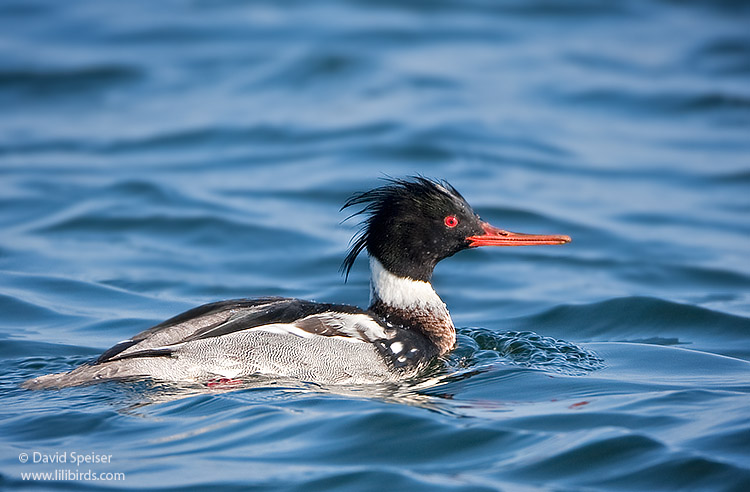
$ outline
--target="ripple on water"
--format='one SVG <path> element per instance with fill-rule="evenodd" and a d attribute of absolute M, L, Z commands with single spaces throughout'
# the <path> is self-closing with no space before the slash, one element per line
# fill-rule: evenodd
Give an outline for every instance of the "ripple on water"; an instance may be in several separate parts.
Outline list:
<path fill-rule="evenodd" d="M 84 96 L 91 97 L 94 92 L 107 90 L 116 85 L 133 83 L 139 80 L 143 76 L 140 69 L 135 66 L 113 65 L 99 65 L 87 67 L 76 67 L 68 69 L 48 70 L 0 70 L 0 92 L 3 96 L 14 93 L 17 97 L 33 99 L 37 101 L 70 96 Z"/>
<path fill-rule="evenodd" d="M 570 375 L 581 375 L 604 367 L 604 361 L 593 352 L 570 342 L 540 335 L 533 332 L 511 332 L 497 333 L 483 328 L 463 328 L 458 330 L 461 336 L 458 349 L 452 353 L 451 358 L 455 363 L 467 364 L 471 367 L 483 364 L 499 362 Z"/>
<path fill-rule="evenodd" d="M 629 296 L 589 304 L 556 306 L 546 311 L 525 317 L 507 320 L 506 325 L 517 329 L 544 326 L 546 335 L 574 336 L 586 341 L 621 341 L 638 342 L 655 341 L 662 344 L 672 339 L 675 344 L 687 345 L 698 350 L 702 349 L 736 357 L 743 357 L 750 355 L 744 344 L 736 345 L 736 340 L 747 340 L 750 333 L 750 320 L 744 317 L 720 312 L 694 305 L 674 302 L 653 297 Z"/>

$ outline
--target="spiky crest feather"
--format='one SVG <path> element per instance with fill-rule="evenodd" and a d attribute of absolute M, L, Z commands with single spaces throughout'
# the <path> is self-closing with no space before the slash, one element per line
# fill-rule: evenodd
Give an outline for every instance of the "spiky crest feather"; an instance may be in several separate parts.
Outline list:
<path fill-rule="evenodd" d="M 347 279 L 357 257 L 367 246 L 370 236 L 371 226 L 378 216 L 383 213 L 396 202 L 407 197 L 417 205 L 421 202 L 427 203 L 437 200 L 443 200 L 447 197 L 465 202 L 464 198 L 454 187 L 444 180 L 435 180 L 419 175 L 403 179 L 385 177 L 386 185 L 364 192 L 354 194 L 345 203 L 339 211 L 358 205 L 365 205 L 362 209 L 350 215 L 345 220 L 362 215 L 367 217 L 360 222 L 361 228 L 351 239 L 349 249 L 340 269 Z"/>

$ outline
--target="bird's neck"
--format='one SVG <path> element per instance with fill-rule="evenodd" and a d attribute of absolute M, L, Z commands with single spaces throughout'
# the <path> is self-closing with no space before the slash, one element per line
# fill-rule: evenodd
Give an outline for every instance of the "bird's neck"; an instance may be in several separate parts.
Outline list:
<path fill-rule="evenodd" d="M 445 304 L 440 298 L 429 282 L 421 281 L 398 276 L 388 271 L 376 258 L 370 257 L 371 275 L 371 304 L 370 309 L 389 323 L 422 332 L 429 339 L 435 344 L 440 354 L 446 353 L 454 347 L 456 340 L 456 333 L 451 317 Z"/>

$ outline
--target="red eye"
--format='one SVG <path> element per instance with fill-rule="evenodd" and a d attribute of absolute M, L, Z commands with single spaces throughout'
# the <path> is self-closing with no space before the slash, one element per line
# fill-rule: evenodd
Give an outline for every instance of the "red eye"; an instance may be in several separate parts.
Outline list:
<path fill-rule="evenodd" d="M 458 225 L 459 221 L 454 215 L 450 215 L 446 217 L 445 217 L 444 221 L 445 225 L 449 228 L 454 228 Z"/>

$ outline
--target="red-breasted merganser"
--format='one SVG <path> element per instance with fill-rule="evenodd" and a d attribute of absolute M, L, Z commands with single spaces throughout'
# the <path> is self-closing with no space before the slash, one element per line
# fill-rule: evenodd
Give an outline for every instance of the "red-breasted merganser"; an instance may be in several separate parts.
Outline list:
<path fill-rule="evenodd" d="M 324 384 L 352 384 L 394 381 L 417 375 L 431 360 L 450 351 L 456 343 L 456 332 L 448 310 L 430 283 L 434 268 L 439 261 L 465 249 L 483 246 L 510 246 L 563 244 L 570 241 L 570 236 L 519 234 L 496 228 L 482 221 L 456 189 L 446 182 L 416 177 L 402 180 L 389 179 L 384 186 L 352 196 L 342 208 L 361 206 L 354 215 L 364 215 L 363 228 L 353 239 L 341 269 L 347 276 L 357 257 L 365 248 L 369 254 L 371 274 L 371 306 L 366 310 L 346 305 L 320 303 L 290 298 L 267 298 L 228 300 L 200 306 L 170 319 L 112 347 L 92 362 L 65 373 L 42 376 L 24 383 L 25 387 L 35 389 L 65 387 L 117 379 L 150 378 L 155 380 L 206 382 L 263 375 L 286 377 Z"/>

